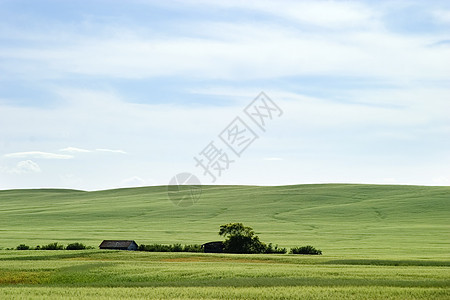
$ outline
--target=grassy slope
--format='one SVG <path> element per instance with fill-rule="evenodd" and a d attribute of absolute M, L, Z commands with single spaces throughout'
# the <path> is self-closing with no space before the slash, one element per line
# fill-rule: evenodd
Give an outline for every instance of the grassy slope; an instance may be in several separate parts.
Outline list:
<path fill-rule="evenodd" d="M 448 258 L 450 243 L 450 187 L 390 186 L 368 185 L 328 184 L 269 187 L 235 186 L 205 186 L 199 202 L 191 207 L 183 208 L 176 207 L 168 200 L 165 187 L 154 187 L 88 192 L 65 190 L 20 190 L 0 191 L 0 247 L 13 247 L 20 243 L 33 245 L 56 241 L 67 243 L 71 241 L 80 241 L 97 246 L 102 239 L 134 239 L 139 243 L 200 243 L 219 239 L 217 232 L 220 224 L 231 222 L 242 222 L 253 227 L 263 241 L 277 243 L 284 247 L 311 244 L 323 250 L 325 255 L 344 255 L 357 253 L 361 256 L 380 257 L 388 256 Z"/>

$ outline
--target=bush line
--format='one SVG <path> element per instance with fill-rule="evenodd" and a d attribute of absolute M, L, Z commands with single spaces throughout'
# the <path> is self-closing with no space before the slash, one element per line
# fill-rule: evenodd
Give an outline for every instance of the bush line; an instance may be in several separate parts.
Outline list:
<path fill-rule="evenodd" d="M 196 244 L 189 244 L 183 245 L 176 243 L 172 245 L 158 244 L 139 244 L 137 251 L 154 252 L 184 252 L 203 253 L 204 251 L 202 245 Z M 87 246 L 82 243 L 77 242 L 68 244 L 67 246 L 55 242 L 46 245 L 31 247 L 25 244 L 21 244 L 14 248 L 6 248 L 6 250 L 83 250 L 96 249 L 95 247 Z M 309 245 L 307 246 L 295 247 L 290 249 L 289 254 L 319 255 L 321 255 L 322 251 Z M 273 246 L 270 242 L 261 253 L 264 254 L 284 254 L 288 252 L 286 248 L 279 248 L 278 245 Z"/>

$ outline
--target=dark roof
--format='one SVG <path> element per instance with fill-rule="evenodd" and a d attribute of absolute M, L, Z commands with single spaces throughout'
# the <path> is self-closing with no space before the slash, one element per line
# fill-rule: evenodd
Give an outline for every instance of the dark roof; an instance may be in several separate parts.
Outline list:
<path fill-rule="evenodd" d="M 133 240 L 104 240 L 100 245 L 99 247 L 102 248 L 127 248 L 134 243 L 135 244 L 137 245 L 135 241 Z"/>
<path fill-rule="evenodd" d="M 215 241 L 213 242 L 209 242 L 202 245 L 202 247 L 205 253 L 222 253 L 225 245 L 224 244 L 222 241 Z"/>
<path fill-rule="evenodd" d="M 214 241 L 212 242 L 205 243 L 201 246 L 210 245 L 223 245 L 223 242 L 221 241 Z"/>

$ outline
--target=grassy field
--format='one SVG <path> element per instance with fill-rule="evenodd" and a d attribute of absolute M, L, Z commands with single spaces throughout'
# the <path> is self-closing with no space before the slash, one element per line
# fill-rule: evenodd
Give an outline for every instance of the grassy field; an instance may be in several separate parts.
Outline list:
<path fill-rule="evenodd" d="M 442 260 L 418 260 L 414 261 L 374 260 L 364 259 L 350 260 L 339 257 L 310 257 L 290 255 L 244 255 L 173 253 L 157 253 L 91 250 L 81 251 L 0 251 L 0 258 L 0 298 L 65 299 L 69 298 L 114 299 L 120 298 L 165 299 L 312 299 L 340 298 L 351 299 L 445 299 L 450 297 L 450 261 Z"/>
<path fill-rule="evenodd" d="M 253 227 L 262 241 L 275 243 L 287 247 L 311 244 L 323 251 L 324 255 L 313 257 L 286 255 L 219 255 L 215 254 L 121 252 L 93 250 L 83 251 L 0 251 L 0 299 L 17 298 L 47 299 L 52 298 L 100 298 L 223 299 L 282 299 L 301 298 L 318 299 L 335 298 L 358 299 L 376 298 L 383 299 L 450 299 L 450 187 L 437 187 L 330 184 L 269 187 L 239 186 L 205 186 L 199 203 L 186 208 L 177 207 L 168 200 L 165 187 L 155 187 L 88 192 L 68 190 L 18 190 L 0 191 L 0 247 L 14 247 L 22 243 L 32 246 L 56 242 L 62 243 L 81 242 L 95 247 L 104 239 L 133 239 L 140 243 L 202 243 L 220 239 L 217 233 L 221 223 L 240 222 Z"/>
<path fill-rule="evenodd" d="M 333 184 L 329 185 L 308 185 L 269 187 L 235 186 L 204 186 L 202 198 L 195 205 L 185 208 L 176 207 L 167 197 L 166 187 L 155 187 L 88 192 L 67 190 L 22 190 L 0 191 L 0 247 L 14 247 L 21 243 L 32 245 L 54 242 L 67 243 L 77 241 L 96 247 L 104 239 L 133 239 L 140 243 L 202 243 L 220 239 L 217 233 L 220 225 L 229 222 L 241 222 L 254 228 L 262 241 L 275 243 L 284 247 L 311 244 L 331 255 L 356 255 L 372 257 L 381 257 L 385 255 L 402 256 L 406 258 L 441 257 L 448 255 L 450 246 L 450 187 L 390 186 Z"/>

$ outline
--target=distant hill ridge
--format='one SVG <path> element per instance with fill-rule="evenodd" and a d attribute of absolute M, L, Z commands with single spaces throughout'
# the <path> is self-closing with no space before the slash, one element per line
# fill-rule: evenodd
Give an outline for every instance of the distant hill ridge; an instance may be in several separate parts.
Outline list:
<path fill-rule="evenodd" d="M 88 192 L 63 189 L 29 189 L 0 191 L 0 247 L 13 247 L 23 242 L 32 245 L 55 241 L 64 243 L 78 241 L 95 246 L 103 239 L 132 239 L 142 243 L 201 243 L 219 239 L 217 233 L 219 225 L 230 222 L 240 222 L 253 227 L 263 241 L 277 243 L 281 246 L 291 246 L 312 244 L 329 253 L 353 252 L 383 254 L 390 250 L 399 254 L 428 253 L 438 254 L 449 248 L 450 226 L 450 187 L 350 184 L 309 184 L 282 186 L 203 186 L 202 196 L 197 203 L 188 207 L 178 207 L 168 199 L 166 186 L 130 188 Z"/>

